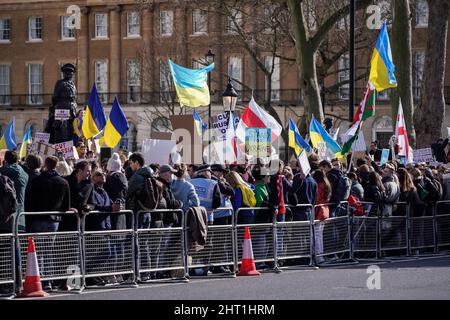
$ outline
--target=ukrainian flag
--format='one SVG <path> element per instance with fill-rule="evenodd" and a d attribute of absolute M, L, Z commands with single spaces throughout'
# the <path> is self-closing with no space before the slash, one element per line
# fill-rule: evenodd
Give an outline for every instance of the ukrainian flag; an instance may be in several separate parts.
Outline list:
<path fill-rule="evenodd" d="M 341 148 L 337 143 L 326 131 L 318 121 L 313 117 L 310 124 L 310 135 L 311 141 L 314 147 L 317 148 L 318 146 L 318 142 L 325 142 L 328 149 L 337 157 L 341 157 L 343 156 L 339 153 L 341 152 Z"/>
<path fill-rule="evenodd" d="M 393 62 L 387 27 L 385 22 L 382 27 L 380 31 L 378 39 L 375 47 L 373 53 L 371 60 L 371 67 L 370 71 L 369 80 L 374 86 L 378 92 L 392 87 L 397 87 L 397 82 L 394 75 L 395 67 Z"/>
<path fill-rule="evenodd" d="M 90 139 L 95 136 L 105 127 L 106 123 L 106 118 L 103 107 L 99 98 L 95 84 L 94 84 L 91 91 L 87 106 L 85 112 L 82 125 L 82 130 L 84 135 L 86 139 Z"/>
<path fill-rule="evenodd" d="M 202 106 L 206 106 L 210 104 L 210 96 L 207 81 L 207 73 L 211 71 L 214 67 L 214 63 L 202 69 L 191 69 L 185 68 L 176 64 L 169 59 L 168 63 L 170 68 L 175 87 L 180 104 L 180 106 L 197 107 Z"/>
<path fill-rule="evenodd" d="M 17 148 L 17 144 L 15 138 L 14 129 L 15 131 L 14 118 L 9 124 L 0 140 L 0 149 L 3 149 L 14 150 Z"/>
<path fill-rule="evenodd" d="M 304 148 L 307 152 L 311 152 L 311 148 L 301 136 L 299 132 L 298 128 L 294 121 L 291 118 L 289 121 L 289 147 L 290 147 L 294 148 L 295 152 L 295 153 L 298 157 Z"/>
<path fill-rule="evenodd" d="M 193 114 L 194 121 L 195 127 L 199 136 L 202 136 L 203 131 L 206 130 L 207 126 L 206 123 L 204 123 L 199 115 L 194 111 Z"/>
<path fill-rule="evenodd" d="M 107 147 L 114 148 L 118 144 L 124 135 L 125 135 L 129 128 L 129 124 L 117 99 L 117 97 L 115 97 L 109 117 L 105 127 L 103 140 Z"/>
<path fill-rule="evenodd" d="M 30 127 L 28 127 L 24 135 L 22 143 L 20 149 L 19 157 L 22 158 L 26 157 L 27 153 L 27 146 L 31 144 L 32 142 L 31 132 Z"/>

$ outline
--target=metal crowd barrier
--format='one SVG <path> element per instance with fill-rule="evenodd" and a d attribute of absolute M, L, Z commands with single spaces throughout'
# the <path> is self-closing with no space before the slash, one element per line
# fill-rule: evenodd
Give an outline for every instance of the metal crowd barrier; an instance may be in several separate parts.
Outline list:
<path fill-rule="evenodd" d="M 221 211 L 231 211 L 230 224 L 220 225 L 209 224 L 207 232 L 206 243 L 203 249 L 198 251 L 186 247 L 186 252 L 188 257 L 187 262 L 188 269 L 197 269 L 200 271 L 197 276 L 207 276 L 209 269 L 212 269 L 213 274 L 230 277 L 235 277 L 235 273 L 232 271 L 236 270 L 236 258 L 234 249 L 236 246 L 236 240 L 234 235 L 233 214 L 233 208 L 218 208 L 212 211 L 214 212 Z M 189 230 L 189 221 L 185 220 L 185 230 L 186 244 Z M 219 267 L 227 267 L 229 268 L 221 271 L 230 271 L 228 272 L 221 272 Z M 193 275 L 197 275 L 195 271 Z"/>
<path fill-rule="evenodd" d="M 351 251 L 352 250 L 351 243 L 351 224 L 348 203 L 344 201 L 340 203 L 330 203 L 315 205 L 314 208 L 314 215 L 317 208 L 328 206 L 331 213 L 332 208 L 335 208 L 335 212 L 339 213 L 345 212 L 345 215 L 331 217 L 323 221 L 314 220 L 314 255 L 316 258 L 316 262 L 325 262 L 324 257 L 334 255 L 337 262 L 337 254 L 346 254 L 349 260 L 352 256 Z"/>
<path fill-rule="evenodd" d="M 435 215 L 435 210 L 433 210 L 433 215 L 429 216 L 425 215 L 426 211 L 425 205 L 417 205 L 413 207 L 410 205 L 408 208 L 408 221 L 409 223 L 408 228 L 409 232 L 408 236 L 409 242 L 409 250 L 408 255 L 419 255 L 423 254 L 425 250 L 429 250 L 434 249 L 431 251 L 435 252 L 437 251 L 436 246 L 437 245 L 435 236 L 436 232 Z"/>
<path fill-rule="evenodd" d="M 141 211 L 137 213 L 136 220 L 136 243 L 137 251 L 136 274 L 140 282 L 176 280 L 187 281 L 185 269 L 185 261 L 184 257 L 186 256 L 184 235 L 185 217 L 181 209 L 157 209 L 150 211 Z M 164 215 L 173 215 L 176 214 L 180 223 L 180 226 L 163 226 Z M 151 221 L 151 215 L 162 214 L 163 220 L 158 220 L 158 226 L 155 221 Z"/>
<path fill-rule="evenodd" d="M 436 234 L 435 232 L 436 240 L 436 251 L 443 249 L 443 248 L 448 249 L 450 248 L 450 200 L 444 201 L 438 201 L 435 206 L 435 226 Z"/>
<path fill-rule="evenodd" d="M 313 218 L 311 221 L 313 210 L 313 206 L 308 204 L 300 204 L 295 206 L 287 206 L 293 211 L 301 210 L 303 216 L 303 210 L 308 211 L 307 208 L 309 208 L 309 214 L 304 213 L 307 220 L 278 222 L 276 220 L 274 227 L 274 234 L 276 235 L 277 249 L 274 256 L 275 264 L 275 268 L 278 268 L 280 261 L 306 258 L 309 259 L 309 266 L 314 267 L 313 244 Z"/>
<path fill-rule="evenodd" d="M 33 236 L 40 274 L 42 281 L 53 281 L 60 280 L 60 288 L 73 289 L 80 291 L 83 289 L 83 278 L 82 248 L 80 228 L 80 219 L 77 213 L 71 212 L 23 212 L 16 216 L 14 229 L 14 233 L 18 247 L 18 252 L 20 257 L 19 264 L 19 271 L 20 277 L 24 282 L 26 273 L 28 245 L 28 238 Z M 19 233 L 19 218 L 24 215 L 25 217 L 44 218 L 48 221 L 51 215 L 62 216 L 60 217 L 69 216 L 76 219 L 76 229 L 69 231 L 58 231 L 54 232 L 42 231 Z M 46 229 L 45 220 L 44 224 L 36 225 L 34 229 Z"/>
<path fill-rule="evenodd" d="M 407 202 L 399 202 L 393 207 L 393 211 L 388 213 L 389 215 L 383 215 L 383 209 L 381 209 L 379 219 L 380 241 L 380 245 L 379 247 L 381 251 L 400 250 L 405 250 L 405 252 L 409 252 L 409 245 L 407 240 L 408 226 L 407 220 L 409 208 Z"/>
<path fill-rule="evenodd" d="M 352 254 L 358 259 L 362 257 L 361 254 L 375 254 L 377 259 L 379 252 L 379 226 L 378 222 L 379 210 L 379 206 L 372 202 L 360 202 L 364 207 L 365 212 L 363 216 L 358 216 L 352 215 L 351 234 Z"/>
<path fill-rule="evenodd" d="M 123 210 L 119 212 L 107 212 L 91 211 L 82 216 L 82 233 L 83 255 L 83 283 L 88 287 L 109 284 L 118 284 L 124 281 L 123 276 L 127 277 L 126 283 L 131 282 L 133 285 L 135 281 L 135 270 L 134 259 L 135 255 L 134 240 L 134 233 L 133 229 L 114 230 L 110 229 L 106 230 L 97 230 L 105 227 L 99 225 L 107 223 L 106 220 L 109 216 L 117 214 L 123 214 L 131 216 L 131 221 L 133 221 L 133 212 L 129 210 Z M 87 277 L 89 281 L 85 281 Z"/>
<path fill-rule="evenodd" d="M 15 292 L 15 252 L 15 248 L 14 233 L 8 233 L 6 234 L 0 234 L 0 289 L 0 296 L 12 296 Z"/>

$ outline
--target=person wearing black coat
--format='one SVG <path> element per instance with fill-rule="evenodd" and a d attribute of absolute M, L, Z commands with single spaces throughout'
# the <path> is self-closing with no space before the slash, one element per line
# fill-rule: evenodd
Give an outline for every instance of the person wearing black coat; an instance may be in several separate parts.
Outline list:
<path fill-rule="evenodd" d="M 374 214 L 378 213 L 377 212 L 377 205 L 381 205 L 384 201 L 386 197 L 385 190 L 381 177 L 378 173 L 374 172 L 370 172 L 368 175 L 368 184 L 364 192 L 364 201 L 376 203 L 374 207 L 373 205 L 369 213 Z"/>
<path fill-rule="evenodd" d="M 126 195 L 128 188 L 128 182 L 125 174 L 120 171 L 122 167 L 120 158 L 118 154 L 114 153 L 110 159 L 108 160 L 107 167 L 108 174 L 106 178 L 106 182 L 104 188 L 108 194 L 112 202 L 116 203 L 120 202 L 124 207 L 125 203 Z M 132 219 L 130 215 L 117 213 L 111 215 L 111 224 L 113 230 L 122 230 L 127 228 L 131 228 L 131 221 Z"/>
<path fill-rule="evenodd" d="M 437 140 L 436 143 L 432 144 L 431 147 L 432 150 L 437 162 L 447 163 L 447 157 L 445 153 L 445 149 L 446 147 L 449 143 L 449 138 L 447 138 L 444 140 L 441 138 Z"/>

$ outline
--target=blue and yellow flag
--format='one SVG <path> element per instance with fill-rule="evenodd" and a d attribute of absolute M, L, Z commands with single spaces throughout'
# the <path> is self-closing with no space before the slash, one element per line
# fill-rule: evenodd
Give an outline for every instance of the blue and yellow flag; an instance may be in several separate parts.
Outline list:
<path fill-rule="evenodd" d="M 206 130 L 207 126 L 205 122 L 203 122 L 200 116 L 194 111 L 193 110 L 193 115 L 195 127 L 199 136 L 202 136 L 202 133 Z"/>
<path fill-rule="evenodd" d="M 207 75 L 214 67 L 214 63 L 209 65 L 202 69 L 191 69 L 185 68 L 176 64 L 169 59 L 169 65 L 177 94 L 179 100 L 180 106 L 197 107 L 202 106 L 206 106 L 210 104 L 210 96 L 207 81 Z"/>
<path fill-rule="evenodd" d="M 17 146 L 14 130 L 15 130 L 14 120 L 15 119 L 11 120 L 4 133 L 0 140 L 0 149 L 16 150 Z"/>
<path fill-rule="evenodd" d="M 378 39 L 376 43 L 371 60 L 371 67 L 370 71 L 369 80 L 373 85 L 378 92 L 393 87 L 397 87 L 397 82 L 394 75 L 395 67 L 393 62 L 387 27 L 385 22 L 382 27 L 380 31 Z"/>
<path fill-rule="evenodd" d="M 129 124 L 117 99 L 117 97 L 115 97 L 109 117 L 105 127 L 103 140 L 107 147 L 114 148 L 118 144 L 124 135 L 125 135 L 129 128 Z"/>
<path fill-rule="evenodd" d="M 289 121 L 289 147 L 292 147 L 295 151 L 295 153 L 298 157 L 304 148 L 307 152 L 311 152 L 311 148 L 307 142 L 302 138 L 300 134 L 297 126 L 294 121 L 291 118 Z"/>
<path fill-rule="evenodd" d="M 321 142 L 325 142 L 328 149 L 337 157 L 342 157 L 341 154 L 341 148 L 337 143 L 326 131 L 318 121 L 313 117 L 311 120 L 310 127 L 310 135 L 311 141 L 314 147 L 318 149 L 318 143 Z"/>
<path fill-rule="evenodd" d="M 87 106 L 85 112 L 82 125 L 82 130 L 84 135 L 86 139 L 90 139 L 95 136 L 105 127 L 106 123 L 106 118 L 102 104 L 98 95 L 97 90 L 95 84 L 94 84 L 91 91 Z"/>
<path fill-rule="evenodd" d="M 31 144 L 32 142 L 31 130 L 30 127 L 28 127 L 24 135 L 22 143 L 20 149 L 19 157 L 22 158 L 26 157 L 27 155 L 27 146 Z"/>

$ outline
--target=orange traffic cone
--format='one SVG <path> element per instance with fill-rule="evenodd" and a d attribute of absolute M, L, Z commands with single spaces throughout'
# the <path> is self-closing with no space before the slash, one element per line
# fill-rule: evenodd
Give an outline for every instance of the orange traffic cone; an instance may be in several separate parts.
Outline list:
<path fill-rule="evenodd" d="M 26 274 L 24 286 L 22 292 L 17 297 L 44 297 L 49 295 L 42 290 L 42 286 L 40 278 L 38 262 L 35 250 L 35 246 L 34 242 L 33 237 L 28 237 L 28 250 L 26 270 Z"/>
<path fill-rule="evenodd" d="M 242 262 L 240 270 L 238 274 L 238 276 L 257 276 L 261 275 L 256 269 L 256 265 L 255 267 L 253 252 L 251 239 L 249 227 L 245 227 L 245 231 L 243 243 L 242 260 Z"/>

